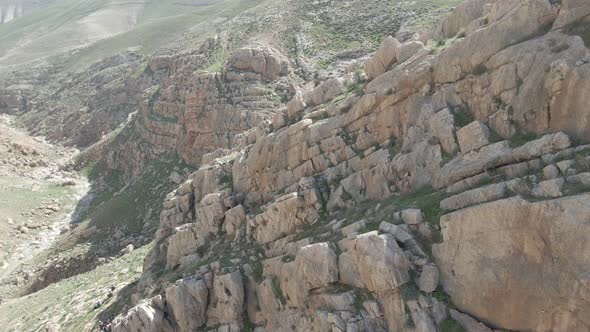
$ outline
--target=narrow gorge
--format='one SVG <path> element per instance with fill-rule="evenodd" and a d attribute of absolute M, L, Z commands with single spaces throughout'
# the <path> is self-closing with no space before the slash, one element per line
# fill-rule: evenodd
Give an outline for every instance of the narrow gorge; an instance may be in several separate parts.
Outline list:
<path fill-rule="evenodd" d="M 0 150 L 0 180 L 5 184 L 0 201 L 0 281 L 0 331 L 112 331 L 116 332 L 265 331 L 567 332 L 590 331 L 590 7 L 587 0 L 261 1 L 210 1 L 114 3 L 107 0 L 99 12 L 116 5 L 133 8 L 137 22 L 92 46 L 85 43 L 22 64 L 10 57 L 0 57 Z M 152 37 L 143 27 L 165 20 L 195 20 L 166 40 Z M 143 36 L 141 46 L 135 45 L 134 33 Z M 43 40 L 27 36 L 32 45 Z"/>

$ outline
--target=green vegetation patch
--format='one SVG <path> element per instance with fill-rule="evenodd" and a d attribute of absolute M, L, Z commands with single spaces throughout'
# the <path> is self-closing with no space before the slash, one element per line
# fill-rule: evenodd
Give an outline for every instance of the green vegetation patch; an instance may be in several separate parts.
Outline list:
<path fill-rule="evenodd" d="M 111 314 L 118 313 L 131 307 L 129 292 L 134 282 L 140 277 L 143 260 L 151 246 L 145 246 L 127 255 L 118 258 L 91 271 L 63 280 L 35 293 L 16 299 L 10 300 L 0 306 L 0 326 L 11 326 L 16 331 L 46 331 L 53 321 L 65 331 L 78 331 L 91 330 L 95 320 L 99 317 L 107 317 Z M 116 286 L 114 296 L 107 297 L 109 286 Z M 98 309 L 94 309 L 94 305 L 99 300 L 103 303 Z"/>
<path fill-rule="evenodd" d="M 280 283 L 280 279 L 278 277 L 274 276 L 273 276 L 271 280 L 272 284 L 272 288 L 276 298 L 277 298 L 282 305 L 286 305 L 286 299 L 283 294 Z"/>
<path fill-rule="evenodd" d="M 469 124 L 475 120 L 472 114 L 464 107 L 458 107 L 453 110 L 454 121 L 457 128 L 461 128 Z"/>
<path fill-rule="evenodd" d="M 533 133 L 526 133 L 522 134 L 522 133 L 514 136 L 509 140 L 509 144 L 511 148 L 515 148 L 524 145 L 529 142 L 537 139 L 541 137 L 541 135 Z"/>
<path fill-rule="evenodd" d="M 386 200 L 386 204 L 390 204 L 394 205 L 400 209 L 415 208 L 421 209 L 425 217 L 426 221 L 437 226 L 439 223 L 440 217 L 445 213 L 440 207 L 440 202 L 449 196 L 445 191 L 437 191 L 430 187 L 423 187 L 418 189 L 414 192 L 405 194 L 400 196 L 395 196 Z"/>
<path fill-rule="evenodd" d="M 447 319 L 441 323 L 441 332 L 465 332 L 464 328 L 458 323 L 454 320 L 450 318 Z"/>
<path fill-rule="evenodd" d="M 99 205 L 93 208 L 88 215 L 91 225 L 96 225 L 99 229 L 106 230 L 116 228 L 125 227 L 130 234 L 138 234 L 142 229 L 146 212 L 152 208 L 153 215 L 157 215 L 165 195 L 174 189 L 177 185 L 169 180 L 169 175 L 174 169 L 191 168 L 176 156 L 172 155 L 167 155 L 151 162 L 142 175 L 134 179 L 117 192 L 112 192 L 123 186 L 122 175 L 115 172 L 105 177 L 106 181 L 110 182 L 112 187 L 105 192 L 99 194 Z"/>
<path fill-rule="evenodd" d="M 363 308 L 363 303 L 367 301 L 373 301 L 374 297 L 368 290 L 359 288 L 355 288 L 355 290 L 353 306 L 355 312 L 360 313 Z"/>

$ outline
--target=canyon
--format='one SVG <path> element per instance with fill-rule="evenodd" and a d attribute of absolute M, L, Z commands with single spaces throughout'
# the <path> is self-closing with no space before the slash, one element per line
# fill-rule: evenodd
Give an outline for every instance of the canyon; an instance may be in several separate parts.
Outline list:
<path fill-rule="evenodd" d="M 323 1 L 286 1 L 257 3 L 231 17 L 181 33 L 183 37 L 149 55 L 136 48 L 112 53 L 76 72 L 63 71 L 75 55 L 67 53 L 51 65 L 43 58 L 29 66 L 0 70 L 0 112 L 7 114 L 6 127 L 0 127 L 1 176 L 22 181 L 35 171 L 61 190 L 55 200 L 41 202 L 40 213 L 51 217 L 57 201 L 71 221 L 54 237 L 20 267 L 9 259 L 10 272 L 0 275 L 0 325 L 8 331 L 95 331 L 104 321 L 116 332 L 155 331 L 590 331 L 590 119 L 587 103 L 590 86 L 590 4 L 583 0 L 470 0 L 453 2 Z M 0 205 L 2 213 L 20 216 L 7 228 L 25 242 L 55 221 L 36 228 L 27 225 L 37 214 L 8 205 Z M 21 242 L 2 238 L 7 253 L 22 255 Z M 3 139 L 2 131 L 27 142 L 15 145 L 16 138 Z"/>

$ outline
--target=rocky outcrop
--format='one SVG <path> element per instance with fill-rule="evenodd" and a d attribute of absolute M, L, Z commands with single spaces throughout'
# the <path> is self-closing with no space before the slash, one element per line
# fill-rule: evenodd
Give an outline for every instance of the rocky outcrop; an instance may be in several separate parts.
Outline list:
<path fill-rule="evenodd" d="M 146 88 L 141 95 L 138 114 L 134 122 L 128 129 L 128 138 L 118 144 L 107 157 L 108 168 L 125 170 L 132 177 L 139 173 L 145 164 L 156 155 L 166 152 L 174 151 L 190 164 L 199 165 L 203 156 L 220 148 L 242 147 L 254 143 L 256 139 L 267 132 L 271 122 L 274 108 L 278 106 L 276 99 L 282 92 L 277 92 L 283 83 L 276 81 L 289 72 L 288 61 L 275 50 L 268 48 L 246 48 L 234 52 L 223 71 L 216 73 L 201 71 L 203 67 L 206 63 L 206 55 L 198 52 L 173 56 L 156 57 L 148 64 L 153 85 Z M 148 142 L 147 146 L 137 142 Z M 196 75 L 195 70 L 201 69 Z"/>
<path fill-rule="evenodd" d="M 259 74 L 264 78 L 270 80 L 276 80 L 279 76 L 287 74 L 289 70 L 289 62 L 287 58 L 275 50 L 267 47 L 262 47 L 260 48 L 243 49 L 234 52 L 228 61 L 227 66 L 232 69 L 236 69 L 239 71 L 249 72 Z"/>
<path fill-rule="evenodd" d="M 25 112 L 30 109 L 27 105 L 27 98 L 23 95 L 21 91 L 16 89 L 5 89 L 0 91 L 0 113 L 5 113 L 13 115 L 17 115 Z"/>
<path fill-rule="evenodd" d="M 389 70 L 394 63 L 397 62 L 397 58 L 400 51 L 400 44 L 398 40 L 392 37 L 387 37 L 383 42 L 381 46 L 375 53 L 367 62 L 365 66 L 365 72 L 367 73 L 367 77 L 371 80 Z"/>
<path fill-rule="evenodd" d="M 570 19 L 575 2 L 557 4 L 546 0 L 470 1 L 458 7 L 448 20 L 435 27 L 429 36 L 452 38 L 434 51 L 428 41 L 386 39 L 364 66 L 368 81 L 351 81 L 364 86 L 351 92 L 346 74 L 292 90 L 295 96 L 284 106 L 266 104 L 267 87 L 278 84 L 288 68 L 285 60 L 266 47 L 241 50 L 231 57 L 223 73 L 195 75 L 185 100 L 169 85 L 149 89 L 138 125 L 143 125 L 143 138 L 162 149 L 172 149 L 201 167 L 165 201 L 155 246 L 146 262 L 138 294 L 153 296 L 149 284 L 156 275 L 183 275 L 175 287 L 195 279 L 207 286 L 208 301 L 177 300 L 172 290 L 162 292 L 167 305 L 165 310 L 181 330 L 218 325 L 229 331 L 251 324 L 268 331 L 438 331 L 452 319 L 469 331 L 490 331 L 490 327 L 526 331 L 586 331 L 589 327 L 587 271 L 586 207 L 588 178 L 587 147 L 574 145 L 587 139 L 587 115 L 582 104 L 590 77 L 585 60 L 590 54 L 579 36 L 567 35 L 557 22 Z M 184 120 L 149 124 L 151 112 Z M 192 322 L 186 322 L 178 308 L 200 312 Z M 239 101 L 221 109 L 222 97 Z M 240 315 L 239 307 L 246 308 L 246 315 Z M 245 96 L 257 96 L 247 104 Z M 164 102 L 177 99 L 174 107 Z M 154 69 L 170 68 L 159 63 Z"/>
<path fill-rule="evenodd" d="M 162 309 L 164 304 L 161 295 L 133 307 L 128 313 L 113 324 L 112 330 L 115 332 L 121 332 L 144 331 L 148 332 L 169 331 L 173 329 L 164 317 L 164 312 Z"/>
<path fill-rule="evenodd" d="M 559 29 L 565 27 L 570 24 L 578 21 L 585 20 L 587 21 L 590 14 L 590 4 L 582 0 L 564 0 L 561 5 L 561 9 L 558 17 L 553 27 L 555 29 Z"/>
<path fill-rule="evenodd" d="M 588 298 L 589 294 L 587 266 L 589 254 L 588 237 L 590 225 L 583 216 L 589 212 L 590 198 L 587 194 L 542 202 L 529 202 L 517 197 L 473 207 L 446 215 L 441 220 L 444 243 L 434 246 L 433 252 L 441 271 L 443 285 L 458 307 L 492 324 L 513 330 L 556 331 L 582 331 L 590 328 Z"/>
<path fill-rule="evenodd" d="M 379 236 L 375 233 L 369 233 L 360 235 L 351 241 L 343 240 L 345 241 L 339 244 L 345 251 L 339 258 L 339 262 L 340 278 L 342 283 L 351 285 L 360 288 L 365 288 L 374 292 L 380 292 L 398 288 L 409 281 L 408 268 L 408 262 L 396 242 L 393 236 L 387 234 Z M 375 256 L 378 259 L 370 259 Z"/>

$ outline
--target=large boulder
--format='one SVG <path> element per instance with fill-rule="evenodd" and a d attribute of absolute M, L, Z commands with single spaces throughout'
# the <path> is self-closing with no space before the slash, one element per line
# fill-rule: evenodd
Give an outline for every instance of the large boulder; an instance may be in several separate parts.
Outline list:
<path fill-rule="evenodd" d="M 466 0 L 458 6 L 436 26 L 433 32 L 434 36 L 447 39 L 454 37 L 463 29 L 473 21 L 485 15 L 486 11 L 486 4 L 492 2 L 492 0 Z"/>
<path fill-rule="evenodd" d="M 228 274 L 216 276 L 213 282 L 213 290 L 207 315 L 208 319 L 207 321 L 208 325 L 227 324 L 231 326 L 242 326 L 243 310 L 245 297 L 244 286 L 242 276 L 238 270 Z"/>
<path fill-rule="evenodd" d="M 165 293 L 167 306 L 173 316 L 180 331 L 186 332 L 193 331 L 205 324 L 207 320 L 206 311 L 207 311 L 208 297 L 209 292 L 205 282 L 201 280 L 188 279 L 179 281 L 174 285 L 166 289 Z"/>
<path fill-rule="evenodd" d="M 490 133 L 488 127 L 484 124 L 478 121 L 475 121 L 457 131 L 457 137 L 461 151 L 464 154 L 482 147 L 489 144 L 489 139 Z"/>
<path fill-rule="evenodd" d="M 327 243 L 317 243 L 301 247 L 298 251 L 294 260 L 289 262 L 283 262 L 283 259 L 270 259 L 265 262 L 264 271 L 265 275 L 271 275 L 277 277 L 280 282 L 280 287 L 289 305 L 293 307 L 303 308 L 309 300 L 309 293 L 311 290 L 326 287 L 338 280 L 338 271 L 337 256 Z"/>
<path fill-rule="evenodd" d="M 176 228 L 173 234 L 166 239 L 167 246 L 166 257 L 166 268 L 169 269 L 173 268 L 180 264 L 182 258 L 188 255 L 195 254 L 204 242 L 198 235 L 196 231 L 196 224 L 187 224 Z"/>
<path fill-rule="evenodd" d="M 455 131 L 454 116 L 447 107 L 432 116 L 429 120 L 429 128 L 433 136 L 438 139 L 444 152 L 450 155 L 452 155 L 458 150 L 458 146 L 455 137 Z"/>
<path fill-rule="evenodd" d="M 394 237 L 390 234 L 384 234 L 380 235 L 376 232 L 371 232 L 359 235 L 352 240 L 343 240 L 340 244 L 344 251 L 339 257 L 338 263 L 341 283 L 361 288 L 365 288 L 374 292 L 383 292 L 400 287 L 409 281 L 409 264 L 402 250 L 398 245 Z"/>
<path fill-rule="evenodd" d="M 514 1 L 498 1 L 494 3 L 488 18 L 490 22 L 489 26 L 478 30 L 467 36 L 462 42 L 454 44 L 441 54 L 435 67 L 434 76 L 437 83 L 455 82 L 469 73 L 481 74 L 485 69 L 483 65 L 490 57 L 509 46 L 523 41 L 537 34 L 545 27 L 551 24 L 557 16 L 557 9 L 546 0 L 518 0 Z M 464 56 L 468 54 L 468 59 Z"/>
<path fill-rule="evenodd" d="M 287 58 L 276 50 L 266 47 L 260 47 L 258 48 L 246 48 L 235 51 L 231 56 L 227 64 L 228 68 L 233 69 L 252 72 L 260 74 L 264 78 L 270 80 L 274 80 L 283 75 L 287 74 L 289 70 L 289 62 Z"/>
<path fill-rule="evenodd" d="M 317 195 L 312 195 L 313 199 L 308 195 L 300 195 L 295 192 L 280 197 L 266 207 L 262 213 L 257 215 L 250 223 L 254 225 L 252 231 L 256 241 L 261 244 L 265 244 L 283 237 L 294 233 L 300 227 L 306 224 L 310 224 L 317 218 L 320 205 Z"/>
<path fill-rule="evenodd" d="M 303 105 L 312 106 L 320 105 L 329 101 L 333 99 L 344 91 L 344 83 L 342 79 L 338 78 L 331 78 L 319 84 L 319 85 L 312 90 L 306 93 L 302 96 L 302 100 L 297 102 L 299 103 L 304 102 L 300 105 L 296 107 L 300 107 L 299 108 Z M 291 106 L 295 107 L 295 105 L 287 105 Z"/>
<path fill-rule="evenodd" d="M 129 310 L 125 316 L 117 318 L 113 323 L 112 330 L 114 332 L 134 332 L 138 331 L 153 332 L 174 331 L 165 317 L 165 313 L 161 310 L 162 300 L 161 296 L 157 296 L 147 301 L 143 301 L 136 306 Z"/>
<path fill-rule="evenodd" d="M 308 289 L 312 289 L 326 286 L 338 280 L 338 272 L 337 257 L 333 250 L 329 247 L 328 243 L 319 243 L 302 247 L 298 252 L 295 260 L 295 264 L 297 268 L 297 272 L 300 276 L 300 279 L 306 283 Z"/>
<path fill-rule="evenodd" d="M 390 36 L 384 39 L 380 47 L 370 58 L 365 65 L 365 72 L 369 80 L 370 80 L 380 75 L 390 69 L 392 65 L 396 63 L 397 59 L 397 55 L 399 51 L 400 45 L 399 41 Z"/>
<path fill-rule="evenodd" d="M 442 216 L 441 223 L 444 242 L 433 247 L 433 253 L 441 272 L 442 284 L 458 308 L 496 326 L 512 330 L 531 331 L 587 331 L 590 327 L 590 232 L 590 194 L 547 201 L 528 202 L 519 197 L 511 198 L 472 207 Z"/>

